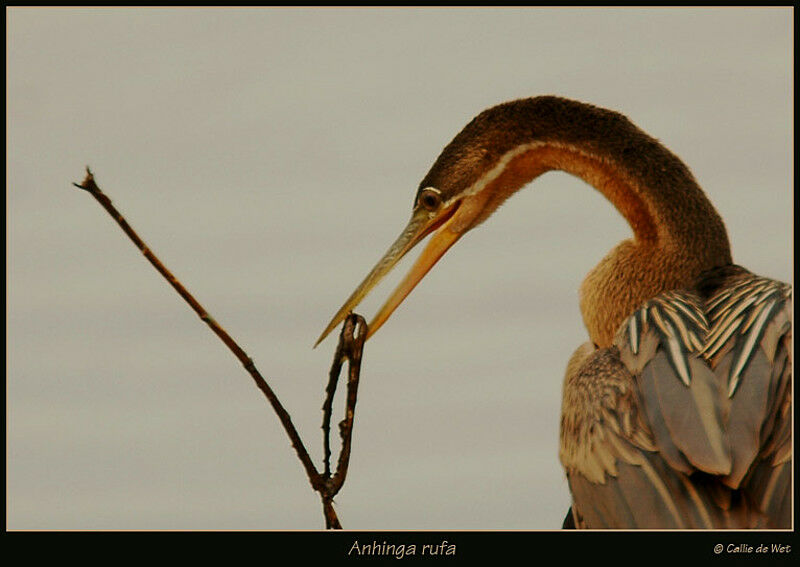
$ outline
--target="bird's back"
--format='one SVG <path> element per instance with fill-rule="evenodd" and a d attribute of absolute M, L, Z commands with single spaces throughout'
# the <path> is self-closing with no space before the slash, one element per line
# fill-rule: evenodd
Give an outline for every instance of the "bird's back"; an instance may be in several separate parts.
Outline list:
<path fill-rule="evenodd" d="M 791 291 L 788 285 L 758 276 L 731 264 L 705 273 L 691 289 L 666 292 L 640 306 L 621 326 L 611 347 L 597 349 L 589 343 L 578 349 L 569 364 L 564 387 L 560 454 L 573 496 L 573 520 L 579 528 L 789 528 L 791 524 Z"/>

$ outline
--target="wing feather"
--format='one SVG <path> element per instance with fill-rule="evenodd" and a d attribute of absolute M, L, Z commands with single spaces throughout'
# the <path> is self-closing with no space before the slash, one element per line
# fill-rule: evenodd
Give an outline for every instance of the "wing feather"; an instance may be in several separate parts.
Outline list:
<path fill-rule="evenodd" d="M 788 527 L 791 523 L 792 404 L 791 323 L 791 289 L 784 284 L 756 276 L 736 266 L 728 266 L 698 284 L 696 290 L 669 291 L 645 303 L 622 324 L 612 347 L 602 350 L 585 344 L 571 359 L 565 379 L 560 454 L 573 495 L 573 514 L 579 527 L 704 528 Z"/>

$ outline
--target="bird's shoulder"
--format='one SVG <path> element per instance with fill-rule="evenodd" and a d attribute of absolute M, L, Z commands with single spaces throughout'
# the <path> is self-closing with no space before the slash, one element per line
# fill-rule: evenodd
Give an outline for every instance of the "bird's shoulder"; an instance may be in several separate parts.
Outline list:
<path fill-rule="evenodd" d="M 641 460 L 641 451 L 658 452 L 673 469 L 688 474 L 697 471 L 724 477 L 727 486 L 738 487 L 757 458 L 767 452 L 778 461 L 790 458 L 791 446 L 789 415 L 791 371 L 791 286 L 757 275 L 737 266 L 725 266 L 702 275 L 694 286 L 662 293 L 641 305 L 619 328 L 612 347 L 596 349 L 590 343 L 578 348 L 568 366 L 563 396 L 561 454 L 563 464 L 595 482 L 602 482 L 607 475 L 614 475 L 617 461 L 635 463 Z M 750 439 L 749 443 L 740 442 L 741 436 Z"/>
<path fill-rule="evenodd" d="M 610 348 L 597 348 L 589 342 L 578 349 L 568 364 L 563 393 L 560 452 L 573 495 L 577 521 L 600 527 L 636 526 L 691 527 L 785 525 L 791 513 L 784 494 L 790 485 L 791 453 L 791 287 L 785 284 L 753 274 L 737 266 L 729 266 L 704 274 L 693 287 L 668 291 L 644 303 L 621 325 Z M 686 492 L 686 498 L 676 499 L 674 495 Z"/>

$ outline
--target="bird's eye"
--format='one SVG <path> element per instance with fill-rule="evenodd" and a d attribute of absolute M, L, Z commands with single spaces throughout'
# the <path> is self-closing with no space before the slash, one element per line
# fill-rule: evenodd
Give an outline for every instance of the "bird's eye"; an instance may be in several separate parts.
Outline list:
<path fill-rule="evenodd" d="M 436 190 L 430 189 L 424 189 L 420 194 L 419 199 L 419 203 L 426 209 L 430 211 L 434 211 L 438 209 L 441 204 L 441 196 Z"/>

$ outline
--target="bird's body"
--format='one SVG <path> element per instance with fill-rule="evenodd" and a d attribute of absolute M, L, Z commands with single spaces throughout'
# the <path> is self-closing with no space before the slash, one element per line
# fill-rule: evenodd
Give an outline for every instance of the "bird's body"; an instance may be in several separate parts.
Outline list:
<path fill-rule="evenodd" d="M 788 286 L 754 275 L 736 266 L 727 266 L 704 273 L 693 287 L 663 293 L 644 304 L 619 328 L 612 346 L 599 349 L 588 343 L 577 350 L 568 366 L 562 405 L 560 456 L 573 495 L 572 520 L 577 527 L 602 528 L 788 528 L 791 524 L 791 300 Z"/>
<path fill-rule="evenodd" d="M 546 171 L 562 170 L 577 176 L 603 193 L 630 224 L 634 237 L 617 245 L 587 276 L 581 287 L 580 307 L 590 340 L 570 359 L 564 384 L 560 452 L 573 498 L 570 522 L 586 528 L 711 528 L 790 527 L 791 517 L 791 292 L 787 285 L 753 275 L 732 263 L 725 226 L 687 168 L 677 157 L 618 113 L 556 97 L 540 97 L 501 104 L 478 115 L 446 147 L 420 185 L 409 226 L 336 315 L 320 341 L 413 246 L 430 233 L 435 233 L 419 260 L 370 325 L 372 335 L 441 256 L 466 232 L 484 221 L 508 197 Z"/>

